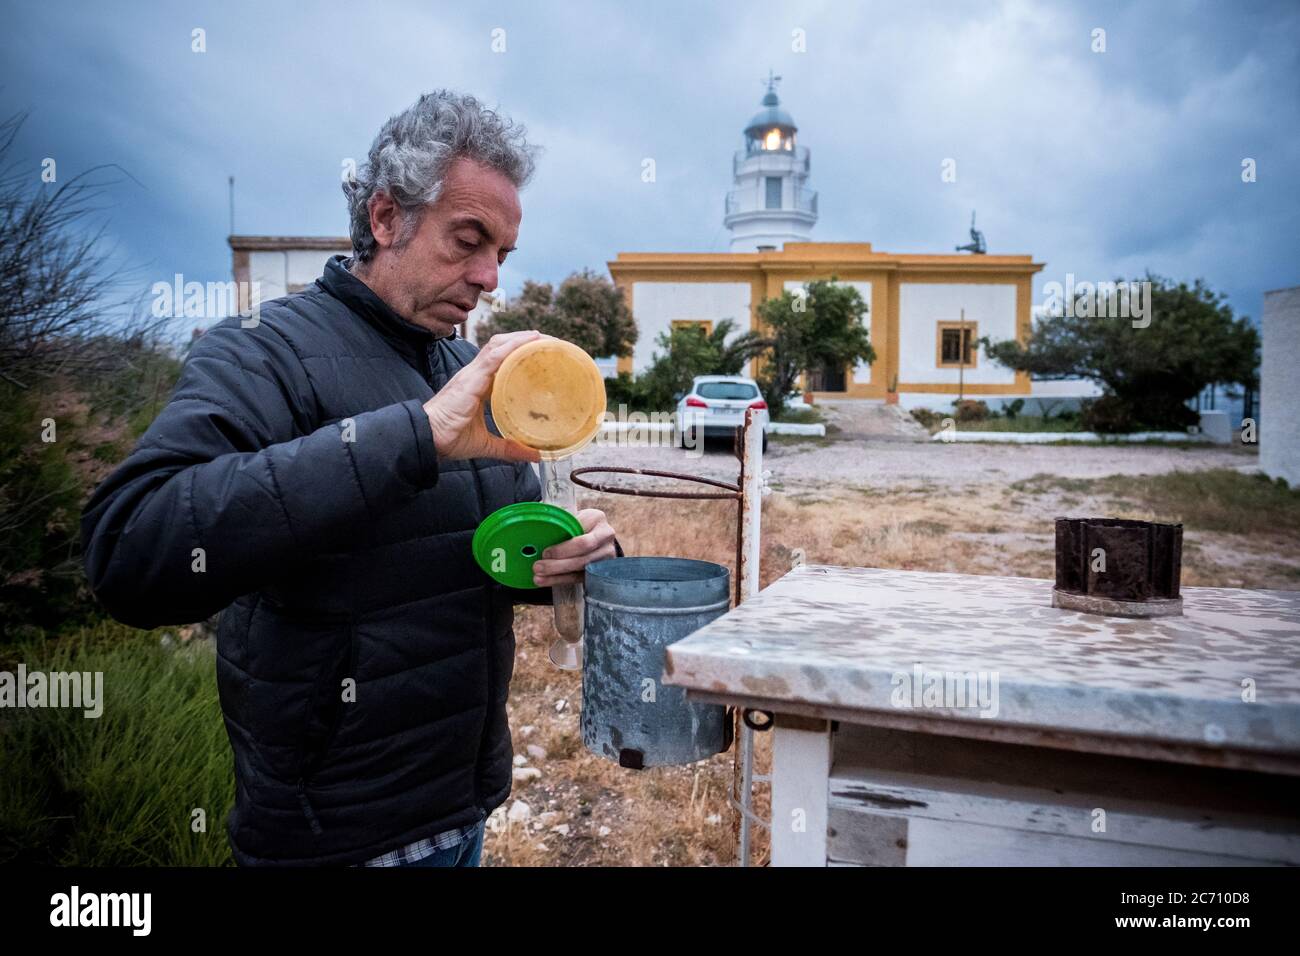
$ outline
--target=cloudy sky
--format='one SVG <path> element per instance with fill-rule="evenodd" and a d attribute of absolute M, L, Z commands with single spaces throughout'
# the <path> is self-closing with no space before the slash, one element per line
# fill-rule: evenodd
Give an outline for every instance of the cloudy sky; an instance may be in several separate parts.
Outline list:
<path fill-rule="evenodd" d="M 435 87 L 469 91 L 523 123 L 543 149 L 537 177 L 524 193 L 521 238 L 501 277 L 511 294 L 528 278 L 557 281 L 582 266 L 600 269 L 620 251 L 723 251 L 728 243 L 721 212 L 742 127 L 758 106 L 769 67 L 784 77 L 779 93 L 812 153 L 812 186 L 821 193 L 817 241 L 869 241 L 885 252 L 945 252 L 964 241 L 973 207 L 993 253 L 1029 253 L 1047 265 L 1037 283 L 1158 273 L 1178 278 L 1205 277 L 1240 312 L 1259 318 L 1263 291 L 1300 283 L 1300 2 L 999 3 L 407 2 L 41 2 L 11 6 L 0 41 L 0 107 L 31 112 L 13 158 L 31 167 L 37 189 L 41 160 L 55 157 L 60 179 L 97 164 L 115 163 L 131 176 L 112 188 L 103 217 L 120 259 L 137 268 L 141 288 L 179 272 L 200 282 L 230 278 L 227 176 L 236 176 L 235 231 L 258 234 L 346 235 L 340 176 L 345 160 L 362 160 L 381 121 Z M 206 53 L 191 52 L 193 29 L 206 32 Z M 1242 182 L 1242 162 L 1254 159 L 1258 181 Z M 942 182 L 941 166 L 955 158 L 957 182 Z M 641 181 L 645 158 L 655 159 L 656 182 Z M 1105 52 L 1093 52 L 1098 28 L 1105 30 Z"/>

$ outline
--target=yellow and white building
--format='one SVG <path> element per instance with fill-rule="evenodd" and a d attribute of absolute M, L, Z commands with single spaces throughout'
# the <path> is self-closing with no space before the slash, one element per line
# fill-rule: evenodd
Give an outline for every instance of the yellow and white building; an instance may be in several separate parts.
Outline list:
<path fill-rule="evenodd" d="M 869 308 L 865 319 L 877 357 L 871 365 L 810 370 L 804 386 L 819 398 L 884 399 L 888 391 L 897 390 L 901 405 L 948 405 L 960 391 L 973 397 L 1011 397 L 1031 395 L 1030 377 L 992 363 L 976 345 L 978 338 L 1026 340 L 1031 328 L 1032 277 L 1044 267 L 1027 255 L 947 254 L 897 254 L 873 250 L 871 243 L 810 242 L 817 215 L 817 194 L 808 187 L 812 159 L 807 148 L 798 144 L 795 122 L 781 107 L 771 80 L 761 108 L 744 129 L 745 145 L 733 158 L 734 187 L 727 197 L 723 222 L 731 232 L 730 251 L 723 253 L 667 253 L 623 252 L 607 263 L 611 278 L 623 292 L 639 330 L 634 355 L 619 359 L 618 370 L 640 375 L 651 365 L 659 335 L 681 324 L 697 324 L 708 329 L 724 318 L 733 318 L 738 331 L 760 328 L 758 309 L 762 302 L 817 278 L 855 285 Z"/>
<path fill-rule="evenodd" d="M 650 366 L 659 335 L 680 324 L 698 324 L 710 330 L 721 319 L 732 318 L 739 329 L 761 329 L 757 309 L 762 302 L 815 279 L 832 279 L 855 286 L 869 307 L 865 319 L 877 357 L 873 365 L 812 371 L 805 384 L 819 398 L 883 399 L 893 383 L 903 405 L 950 403 L 960 388 L 969 396 L 1027 396 L 1032 392 L 1029 377 L 992 363 L 975 345 L 979 338 L 1027 340 L 1031 321 L 1032 276 L 1044 267 L 1027 256 L 894 254 L 874 251 L 870 243 L 785 243 L 781 250 L 732 253 L 621 253 L 607 265 L 614 282 L 623 292 L 639 329 L 634 355 L 619 359 L 619 370 L 639 374 Z"/>

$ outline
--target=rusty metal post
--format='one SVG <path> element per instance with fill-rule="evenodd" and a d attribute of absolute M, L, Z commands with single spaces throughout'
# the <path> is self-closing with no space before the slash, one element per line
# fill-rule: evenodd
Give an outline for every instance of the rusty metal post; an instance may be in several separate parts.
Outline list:
<path fill-rule="evenodd" d="M 731 714 L 734 724 L 733 737 L 736 747 L 733 757 L 733 777 L 728 801 L 733 810 L 731 817 L 732 837 L 737 847 L 739 866 L 748 867 L 747 841 L 748 833 L 742 796 L 746 748 L 750 742 L 748 729 L 742 722 L 742 708 L 736 706 Z M 743 601 L 744 578 L 741 572 L 746 544 L 744 492 L 745 485 L 744 458 L 745 431 L 743 427 L 737 427 L 734 436 L 734 453 L 739 461 L 740 469 L 737 484 L 736 544 L 735 559 L 734 606 L 738 607 Z"/>
<path fill-rule="evenodd" d="M 762 428 L 756 420 L 755 409 L 746 409 L 743 437 L 743 454 L 741 476 L 741 525 L 742 545 L 741 564 L 738 572 L 742 585 L 742 600 L 756 595 L 760 588 L 760 560 L 761 506 L 763 482 L 762 459 Z"/>
<path fill-rule="evenodd" d="M 761 510 L 763 481 L 762 462 L 762 429 L 753 409 L 746 409 L 744 426 L 737 430 L 737 453 L 741 461 L 739 482 L 740 492 L 737 568 L 737 604 L 758 593 L 760 568 Z M 737 836 L 739 851 L 739 866 L 750 866 L 752 828 L 753 760 L 753 731 L 742 719 L 742 707 L 735 711 L 737 748 L 733 766 L 733 794 L 737 808 L 732 832 Z"/>

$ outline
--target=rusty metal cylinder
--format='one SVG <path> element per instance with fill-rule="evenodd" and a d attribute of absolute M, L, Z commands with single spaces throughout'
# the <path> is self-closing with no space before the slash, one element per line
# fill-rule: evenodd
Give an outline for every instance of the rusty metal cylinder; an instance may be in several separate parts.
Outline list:
<path fill-rule="evenodd" d="M 730 744 L 729 724 L 724 706 L 687 701 L 685 689 L 662 684 L 666 648 L 725 613 L 729 606 L 729 571 L 712 562 L 666 557 L 624 557 L 588 564 L 585 577 L 585 656 L 583 668 L 581 722 L 583 744 L 592 752 L 629 768 L 688 764 L 724 751 Z"/>
<path fill-rule="evenodd" d="M 1061 518 L 1056 519 L 1056 586 L 1053 592 L 1053 606 L 1095 614 L 1145 618 L 1182 614 L 1180 586 L 1183 525 L 1114 518 Z"/>

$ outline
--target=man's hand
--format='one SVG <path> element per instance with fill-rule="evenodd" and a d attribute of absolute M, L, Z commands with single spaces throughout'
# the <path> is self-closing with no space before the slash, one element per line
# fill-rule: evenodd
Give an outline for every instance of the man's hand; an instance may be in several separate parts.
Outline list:
<path fill-rule="evenodd" d="M 533 566 L 535 584 L 541 588 L 561 584 L 574 584 L 583 582 L 583 570 L 587 564 L 616 556 L 614 530 L 609 524 L 603 511 L 596 509 L 584 509 L 576 513 L 585 533 L 547 548 Z"/>
<path fill-rule="evenodd" d="M 440 457 L 449 459 L 492 458 L 514 461 L 539 461 L 538 451 L 494 435 L 487 430 L 483 406 L 491 391 L 494 376 L 505 358 L 517 348 L 544 336 L 534 329 L 493 336 L 468 365 L 461 369 L 423 406 L 431 426 L 436 450 Z"/>

